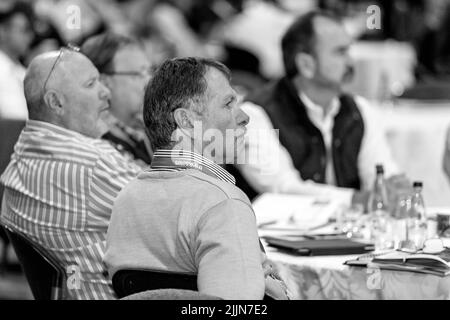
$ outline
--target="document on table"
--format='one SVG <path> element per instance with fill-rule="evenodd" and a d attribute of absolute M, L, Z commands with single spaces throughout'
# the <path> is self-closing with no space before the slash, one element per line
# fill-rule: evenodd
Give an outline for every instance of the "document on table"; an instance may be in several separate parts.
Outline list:
<path fill-rule="evenodd" d="M 265 193 L 254 200 L 253 205 L 258 226 L 265 229 L 296 230 L 310 230 L 325 225 L 338 214 L 343 208 L 342 202 L 337 199 L 321 199 L 316 197 L 299 195 Z"/>

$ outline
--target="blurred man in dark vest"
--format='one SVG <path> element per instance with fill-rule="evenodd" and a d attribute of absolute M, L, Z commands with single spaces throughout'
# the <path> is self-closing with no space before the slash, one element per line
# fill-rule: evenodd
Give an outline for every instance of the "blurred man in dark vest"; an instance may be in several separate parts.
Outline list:
<path fill-rule="evenodd" d="M 372 106 L 362 98 L 344 93 L 342 87 L 351 78 L 353 71 L 349 50 L 352 41 L 339 18 L 325 12 L 311 12 L 298 18 L 290 27 L 282 38 L 282 51 L 286 73 L 284 77 L 248 97 L 242 108 L 252 119 L 248 129 L 268 130 L 279 129 L 279 138 L 280 144 L 277 150 L 269 150 L 270 139 L 265 139 L 257 144 L 250 141 L 246 145 L 251 153 L 257 148 L 260 153 L 278 156 L 277 168 L 265 174 L 261 164 L 254 162 L 239 166 L 241 172 L 251 186 L 259 192 L 269 191 L 325 195 L 341 194 L 348 202 L 366 203 L 368 192 L 360 192 L 371 188 L 375 175 L 375 165 L 379 163 L 384 165 L 386 174 L 392 177 L 387 181 L 394 191 L 410 185 L 408 180 L 402 175 L 393 160 L 386 142 L 383 129 Z"/>

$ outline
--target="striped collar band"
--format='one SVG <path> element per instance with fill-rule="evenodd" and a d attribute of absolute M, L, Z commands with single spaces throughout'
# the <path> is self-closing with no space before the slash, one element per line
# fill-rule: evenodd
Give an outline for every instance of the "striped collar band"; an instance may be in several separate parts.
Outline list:
<path fill-rule="evenodd" d="M 201 171 L 210 176 L 229 183 L 235 184 L 235 178 L 223 168 L 207 158 L 194 152 L 183 150 L 168 150 L 160 149 L 155 152 L 153 158 L 151 165 L 151 169 L 161 170 L 180 169 L 196 169 Z"/>

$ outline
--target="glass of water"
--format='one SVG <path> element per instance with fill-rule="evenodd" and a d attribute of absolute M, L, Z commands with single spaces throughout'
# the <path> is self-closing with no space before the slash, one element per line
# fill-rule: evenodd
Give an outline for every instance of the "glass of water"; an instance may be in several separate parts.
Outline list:
<path fill-rule="evenodd" d="M 342 212 L 341 220 L 340 223 L 342 232 L 346 234 L 348 238 L 359 237 L 361 232 L 361 219 L 363 216 L 364 208 L 362 204 L 353 204 L 352 206 Z"/>

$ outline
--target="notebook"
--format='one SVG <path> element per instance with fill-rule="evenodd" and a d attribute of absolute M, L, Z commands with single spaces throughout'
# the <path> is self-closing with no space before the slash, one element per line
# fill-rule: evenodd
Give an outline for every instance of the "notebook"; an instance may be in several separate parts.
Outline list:
<path fill-rule="evenodd" d="M 355 266 L 360 266 L 367 267 L 370 263 L 370 267 L 377 267 L 381 269 L 384 269 L 400 271 L 407 271 L 421 273 L 432 274 L 440 276 L 446 276 L 450 274 L 450 249 L 447 249 L 438 254 L 409 253 L 396 250 L 382 253 L 363 255 L 354 260 L 350 260 L 345 262 L 346 265 Z"/>
<path fill-rule="evenodd" d="M 329 236 L 326 235 L 322 236 L 315 236 L 314 238 L 306 237 L 275 237 L 267 236 L 262 238 L 267 242 L 268 245 L 289 253 L 305 256 L 341 255 L 361 254 L 369 252 L 374 250 L 374 245 L 369 243 L 365 243 L 339 236 Z"/>

